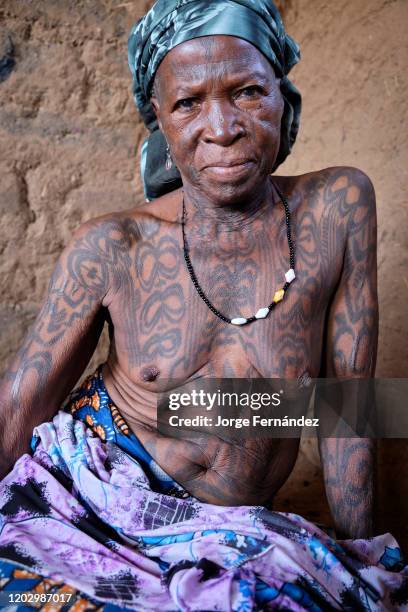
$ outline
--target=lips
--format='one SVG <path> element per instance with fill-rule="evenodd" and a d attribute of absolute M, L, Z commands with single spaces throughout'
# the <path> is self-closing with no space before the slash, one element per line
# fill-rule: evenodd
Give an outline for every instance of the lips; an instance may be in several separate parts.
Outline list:
<path fill-rule="evenodd" d="M 239 158 L 241 159 L 227 160 L 222 160 L 214 162 L 208 164 L 203 168 L 229 168 L 237 166 L 241 166 L 249 163 L 254 161 L 252 159 L 244 158 Z"/>
<path fill-rule="evenodd" d="M 234 160 L 221 160 L 207 165 L 204 169 L 204 171 L 218 180 L 223 180 L 240 179 L 247 175 L 252 169 L 254 163 L 253 160 L 245 159 L 236 159 Z"/>

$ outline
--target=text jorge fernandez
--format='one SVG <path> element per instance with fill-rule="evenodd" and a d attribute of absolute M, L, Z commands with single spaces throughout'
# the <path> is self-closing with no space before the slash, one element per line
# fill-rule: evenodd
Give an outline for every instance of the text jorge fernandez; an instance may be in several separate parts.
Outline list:
<path fill-rule="evenodd" d="M 279 407 L 282 401 L 281 393 L 232 393 L 219 391 L 211 393 L 200 390 L 194 390 L 183 393 L 171 393 L 168 398 L 168 409 L 174 411 L 188 407 L 197 407 L 208 411 L 232 407 L 256 410 L 263 408 Z M 279 418 L 275 416 L 266 418 L 259 414 L 251 414 L 249 418 L 233 416 L 226 417 L 225 414 L 219 414 L 214 418 L 207 415 L 182 416 L 171 414 L 168 419 L 168 424 L 172 427 L 232 427 L 238 429 L 250 427 L 319 427 L 319 418 L 307 418 L 303 415 L 291 419 L 287 414 Z"/>

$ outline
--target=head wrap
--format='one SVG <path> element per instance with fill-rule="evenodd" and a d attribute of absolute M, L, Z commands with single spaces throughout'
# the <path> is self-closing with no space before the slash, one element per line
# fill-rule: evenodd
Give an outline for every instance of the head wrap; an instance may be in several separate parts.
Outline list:
<path fill-rule="evenodd" d="M 153 83 L 156 72 L 165 55 L 178 44 L 198 37 L 214 35 L 229 35 L 241 38 L 253 44 L 272 64 L 277 77 L 281 79 L 280 86 L 284 101 L 284 110 L 281 125 L 281 138 L 280 147 L 274 169 L 283 162 L 290 152 L 298 131 L 302 96 L 286 76 L 290 70 L 300 59 L 299 46 L 285 31 L 279 12 L 271 0 L 158 0 L 143 18 L 132 27 L 128 43 L 128 59 L 133 78 L 133 92 L 136 105 L 150 134 L 142 146 L 141 169 L 146 198 L 150 200 L 182 186 L 181 177 L 175 165 L 170 171 L 165 170 L 166 152 L 166 142 L 158 127 L 158 123 L 150 101 Z"/>

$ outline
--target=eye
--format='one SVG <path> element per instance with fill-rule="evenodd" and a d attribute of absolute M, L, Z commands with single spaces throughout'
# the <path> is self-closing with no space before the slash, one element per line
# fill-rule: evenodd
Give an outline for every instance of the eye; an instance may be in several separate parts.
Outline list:
<path fill-rule="evenodd" d="M 196 106 L 198 102 L 196 98 L 187 98 L 178 100 L 175 105 L 175 110 L 187 111 L 191 110 Z"/>
<path fill-rule="evenodd" d="M 263 93 L 262 87 L 255 85 L 252 86 L 248 86 L 241 90 L 238 94 L 238 96 L 243 96 L 244 98 L 248 98 L 250 99 L 255 98 L 259 95 Z"/>

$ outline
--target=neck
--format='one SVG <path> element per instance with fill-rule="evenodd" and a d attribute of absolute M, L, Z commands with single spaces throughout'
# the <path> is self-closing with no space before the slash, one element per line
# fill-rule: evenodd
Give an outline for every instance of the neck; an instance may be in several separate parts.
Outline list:
<path fill-rule="evenodd" d="M 201 236 L 206 235 L 212 237 L 222 232 L 240 232 L 253 231 L 258 219 L 262 217 L 262 226 L 265 222 L 265 216 L 272 211 L 273 205 L 276 200 L 275 191 L 271 180 L 268 176 L 263 186 L 257 190 L 255 195 L 246 201 L 228 204 L 211 200 L 204 194 L 196 190 L 189 185 L 184 185 L 183 194 L 186 211 L 186 222 L 192 230 L 199 227 Z"/>

